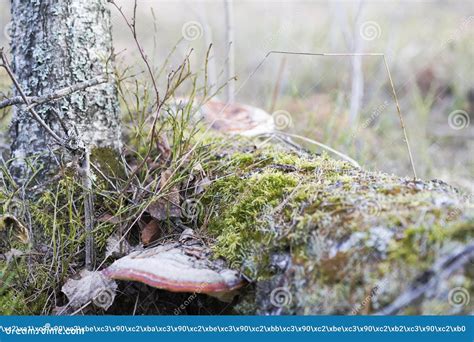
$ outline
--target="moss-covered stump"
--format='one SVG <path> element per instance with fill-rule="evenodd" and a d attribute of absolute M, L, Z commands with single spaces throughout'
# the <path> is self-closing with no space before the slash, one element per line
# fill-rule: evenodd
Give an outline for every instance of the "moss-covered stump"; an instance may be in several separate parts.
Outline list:
<path fill-rule="evenodd" d="M 228 142 L 229 149 L 219 144 L 209 146 L 216 149 L 215 156 L 202 165 L 211 182 L 198 199 L 203 208 L 200 217 L 201 232 L 215 239 L 213 244 L 216 257 L 223 257 L 234 267 L 239 269 L 253 282 L 236 307 L 243 313 L 272 314 L 371 314 L 386 308 L 400 296 L 409 298 L 400 308 L 390 309 L 390 313 L 417 314 L 442 314 L 473 313 L 473 301 L 469 298 L 473 288 L 474 265 L 472 249 L 467 248 L 474 234 L 474 214 L 468 197 L 440 180 L 423 181 L 397 177 L 392 175 L 358 169 L 345 162 L 332 159 L 326 155 L 318 156 L 290 150 L 286 147 L 267 144 L 259 147 L 249 148 L 255 141 L 235 141 Z M 413 298 L 411 290 L 419 291 Z M 456 255 L 464 248 L 464 254 Z"/>

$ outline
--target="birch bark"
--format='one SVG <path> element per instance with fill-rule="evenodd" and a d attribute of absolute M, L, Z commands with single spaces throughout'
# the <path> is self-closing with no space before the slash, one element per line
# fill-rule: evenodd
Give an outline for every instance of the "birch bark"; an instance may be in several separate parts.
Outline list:
<path fill-rule="evenodd" d="M 110 13 L 105 0 L 12 0 L 11 12 L 13 21 L 11 43 L 13 70 L 27 96 L 38 96 L 100 76 L 108 75 L 108 82 L 72 94 L 59 100 L 37 106 L 36 110 L 47 124 L 58 134 L 64 134 L 61 125 L 61 120 L 70 133 L 74 133 L 88 146 L 110 147 L 118 150 L 121 145 L 119 111 L 116 87 L 111 72 L 113 67 L 111 26 Z M 52 152 L 53 140 L 44 129 L 29 115 L 24 106 L 17 106 L 14 111 L 11 127 L 12 173 L 21 184 L 32 174 L 32 169 L 25 160 L 35 161 L 32 165 L 44 169 L 39 174 L 53 173 L 57 166 L 57 161 Z"/>

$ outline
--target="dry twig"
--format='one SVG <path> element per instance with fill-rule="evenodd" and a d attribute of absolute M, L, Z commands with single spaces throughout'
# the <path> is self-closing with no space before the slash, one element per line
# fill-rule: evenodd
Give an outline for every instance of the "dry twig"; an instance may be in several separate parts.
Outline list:
<path fill-rule="evenodd" d="M 107 78 L 104 76 L 100 76 L 95 78 L 82 82 L 57 90 L 45 95 L 39 96 L 26 96 L 27 103 L 22 96 L 17 96 L 10 98 L 5 99 L 0 102 L 0 109 L 10 106 L 22 104 L 38 105 L 42 104 L 46 102 L 54 101 L 78 91 L 107 82 Z"/>

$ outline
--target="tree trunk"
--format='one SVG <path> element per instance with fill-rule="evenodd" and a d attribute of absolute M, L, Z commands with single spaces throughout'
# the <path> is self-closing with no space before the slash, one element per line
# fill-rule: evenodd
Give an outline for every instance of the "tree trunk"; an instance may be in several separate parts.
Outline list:
<path fill-rule="evenodd" d="M 105 0 L 68 0 L 64 1 L 48 0 L 37 1 L 23 0 L 13 0 L 11 9 L 13 25 L 11 46 L 13 58 L 13 70 L 26 95 L 38 96 L 100 76 L 104 76 L 112 71 L 112 43 L 110 13 L 106 6 Z M 117 94 L 113 79 L 109 75 L 108 82 L 75 93 L 56 101 L 37 106 L 36 110 L 42 118 L 56 134 L 65 137 L 62 122 L 70 136 L 76 136 L 87 146 L 110 147 L 116 149 L 120 148 L 120 126 Z M 54 171 L 58 164 L 52 152 L 54 140 L 50 137 L 44 128 L 33 119 L 23 106 L 18 106 L 14 112 L 11 128 L 13 162 L 12 167 L 13 174 L 21 184 L 32 174 L 32 169 L 28 166 L 27 159 L 35 160 L 34 168 L 42 167 L 41 175 Z"/>

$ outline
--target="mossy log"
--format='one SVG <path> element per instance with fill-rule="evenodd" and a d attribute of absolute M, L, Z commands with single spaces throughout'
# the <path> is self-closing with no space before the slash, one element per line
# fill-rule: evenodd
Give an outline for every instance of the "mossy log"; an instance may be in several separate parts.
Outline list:
<path fill-rule="evenodd" d="M 271 144 L 247 138 L 205 136 L 182 164 L 174 169 L 178 175 L 169 188 L 174 197 L 166 196 L 166 188 L 137 200 L 123 200 L 110 190 L 102 191 L 109 183 L 100 181 L 105 177 L 120 178 L 120 168 L 112 154 L 105 151 L 93 151 L 92 158 L 101 172 L 95 175 L 94 189 L 97 224 L 94 231 L 98 255 L 103 258 L 109 240 L 121 227 L 115 223 L 117 217 L 128 217 L 122 223 L 128 233 L 126 243 L 135 249 L 140 227 L 132 223 L 158 199 L 172 203 L 181 201 L 181 213 L 158 222 L 164 233 L 155 245 L 169 242 L 185 228 L 193 228 L 195 236 L 211 250 L 210 258 L 241 273 L 248 283 L 231 304 L 225 303 L 225 313 L 261 314 L 472 314 L 474 310 L 470 295 L 474 288 L 474 215 L 471 197 L 440 181 L 423 181 L 360 169 L 324 154 L 316 155 L 287 145 Z M 83 268 L 83 225 L 84 219 L 82 191 L 71 173 L 66 170 L 52 190 L 45 190 L 39 198 L 25 203 L 31 214 L 33 232 L 41 233 L 33 247 L 17 238 L 24 235 L 18 227 L 2 240 L 9 244 L 0 248 L 7 260 L 0 260 L 0 269 L 12 273 L 10 284 L 14 291 L 7 291 L 0 277 L 0 302 L 13 313 L 51 313 L 55 307 L 66 304 L 60 296 L 53 303 L 47 293 L 58 292 L 65 281 Z M 186 299 L 197 295 L 177 295 L 160 290 L 158 295 L 140 304 L 142 314 L 172 313 L 185 302 L 192 303 L 179 313 L 199 313 L 203 304 L 209 312 L 222 313 L 221 304 L 200 295 L 200 304 Z M 136 304 L 136 289 L 151 293 L 152 287 L 129 287 L 137 284 L 122 280 L 119 284 L 121 292 L 106 313 L 131 313 Z M 0 220 L 0 237 L 8 232 L 6 226 L 15 226 L 9 215 Z M 102 269 L 114 262 L 111 257 L 104 259 Z M 52 262 L 58 270 L 51 274 Z M 100 220 L 103 214 L 112 220 Z M 34 305 L 26 298 L 36 298 Z M 159 175 L 170 170 L 168 165 Z"/>
<path fill-rule="evenodd" d="M 250 286 L 236 306 L 238 312 L 250 314 L 373 314 L 377 312 L 395 314 L 440 314 L 473 313 L 473 304 L 468 296 L 474 290 L 474 248 L 472 244 L 474 232 L 474 215 L 469 197 L 440 180 L 425 181 L 403 178 L 379 172 L 368 172 L 324 155 L 314 155 L 282 146 L 268 145 L 250 148 L 256 141 L 237 141 L 228 142 L 228 149 L 219 144 L 213 147 L 219 153 L 203 166 L 210 179 L 214 179 L 198 199 L 203 207 L 200 219 L 201 233 L 215 238 L 213 249 L 216 256 L 225 258 L 232 267 L 239 269 L 256 286 Z M 396 306 L 389 305 L 398 299 Z"/>

